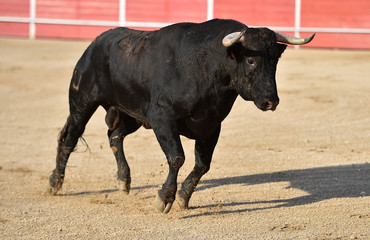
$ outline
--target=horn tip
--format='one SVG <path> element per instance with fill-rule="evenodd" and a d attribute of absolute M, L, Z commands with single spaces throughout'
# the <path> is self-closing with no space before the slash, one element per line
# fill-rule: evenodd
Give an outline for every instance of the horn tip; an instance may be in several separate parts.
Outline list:
<path fill-rule="evenodd" d="M 316 34 L 317 33 L 313 33 L 310 37 L 307 38 L 307 42 L 305 43 L 308 43 L 312 41 Z"/>

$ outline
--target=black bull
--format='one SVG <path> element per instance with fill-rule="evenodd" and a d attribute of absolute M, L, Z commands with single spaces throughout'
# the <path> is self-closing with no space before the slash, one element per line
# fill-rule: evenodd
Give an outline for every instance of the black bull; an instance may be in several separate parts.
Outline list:
<path fill-rule="evenodd" d="M 152 128 L 159 143 L 166 156 L 169 167 L 169 173 L 167 179 L 158 193 L 157 207 L 159 211 L 167 213 L 173 204 L 177 192 L 177 200 L 182 208 L 187 208 L 189 200 L 201 177 L 209 170 L 213 152 L 219 137 L 221 123 L 230 111 L 238 95 L 248 101 L 253 101 L 260 110 L 274 110 L 279 102 L 276 86 L 275 77 L 277 62 L 287 45 L 276 43 L 305 44 L 313 38 L 300 39 L 277 33 L 266 28 L 250 28 L 239 22 L 231 20 L 213 20 L 202 23 L 179 23 L 154 31 L 138 31 L 125 28 L 117 28 L 103 33 L 94 40 L 81 57 L 74 70 L 69 92 L 70 114 L 64 127 L 59 135 L 55 169 L 49 179 L 50 193 L 55 195 L 62 186 L 67 162 L 85 128 L 88 121 L 98 107 L 102 106 L 107 112 L 105 120 L 109 128 L 108 132 L 109 142 L 117 161 L 119 186 L 123 192 L 128 193 L 130 189 L 130 170 L 123 151 L 123 139 L 141 126 Z M 185 159 L 184 153 L 180 139 L 180 134 L 195 140 L 195 165 L 192 171 L 182 184 L 181 189 L 177 191 L 177 174 Z"/>

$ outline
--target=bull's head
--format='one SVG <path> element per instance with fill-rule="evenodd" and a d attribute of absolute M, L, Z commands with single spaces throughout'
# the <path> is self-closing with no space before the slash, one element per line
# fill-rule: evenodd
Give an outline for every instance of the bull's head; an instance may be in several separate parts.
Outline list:
<path fill-rule="evenodd" d="M 274 111 L 279 103 L 279 100 L 277 92 L 275 76 L 278 60 L 288 45 L 279 43 L 298 45 L 306 44 L 311 41 L 315 34 L 307 38 L 297 38 L 284 34 L 275 32 L 267 28 L 248 28 L 240 32 L 235 32 L 225 36 L 222 42 L 225 47 L 228 47 L 228 53 L 237 63 L 237 76 L 231 83 L 233 87 L 243 99 L 253 101 L 258 108 L 264 111 L 270 110 Z"/>

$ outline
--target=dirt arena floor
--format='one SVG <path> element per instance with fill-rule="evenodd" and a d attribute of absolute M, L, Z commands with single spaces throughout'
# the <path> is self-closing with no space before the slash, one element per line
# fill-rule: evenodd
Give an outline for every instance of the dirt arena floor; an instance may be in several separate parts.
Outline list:
<path fill-rule="evenodd" d="M 159 213 L 154 206 L 157 191 L 166 178 L 168 166 L 151 130 L 141 129 L 125 139 L 126 153 L 132 172 L 132 188 L 129 196 L 117 191 L 116 178 L 116 164 L 107 140 L 103 109 L 99 108 L 87 126 L 84 137 L 91 151 L 81 142 L 69 160 L 64 186 L 57 196 L 51 196 L 45 193 L 48 185 L 48 177 L 54 167 L 58 133 L 63 126 L 68 115 L 68 88 L 74 65 L 90 42 L 84 41 L 66 41 L 7 39 L 1 38 L 0 43 L 0 229 L 1 239 L 370 239 L 370 52 L 356 51 L 288 49 L 278 64 L 277 81 L 281 102 L 276 112 L 263 112 L 257 109 L 253 103 L 237 100 L 229 116 L 225 120 L 210 170 L 202 179 L 190 202 L 191 209 L 182 212 L 176 203 L 169 214 Z M 179 184 L 187 176 L 194 164 L 193 141 L 183 138 L 183 143 L 187 159 L 179 174 Z"/>

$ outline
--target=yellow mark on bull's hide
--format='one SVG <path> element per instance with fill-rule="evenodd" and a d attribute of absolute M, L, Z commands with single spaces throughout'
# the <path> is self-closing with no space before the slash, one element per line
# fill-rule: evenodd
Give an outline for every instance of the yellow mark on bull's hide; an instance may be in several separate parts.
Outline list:
<path fill-rule="evenodd" d="M 116 154 L 118 150 L 117 147 L 113 146 L 111 148 L 114 154 Z"/>
<path fill-rule="evenodd" d="M 115 136 L 111 139 L 118 139 L 119 137 L 120 136 Z"/>
<path fill-rule="evenodd" d="M 72 86 L 77 92 L 79 90 L 79 86 L 81 81 L 82 75 L 83 74 L 81 74 L 78 79 L 78 80 L 73 82 L 72 85 Z M 75 72 L 76 74 L 76 71 Z"/>

